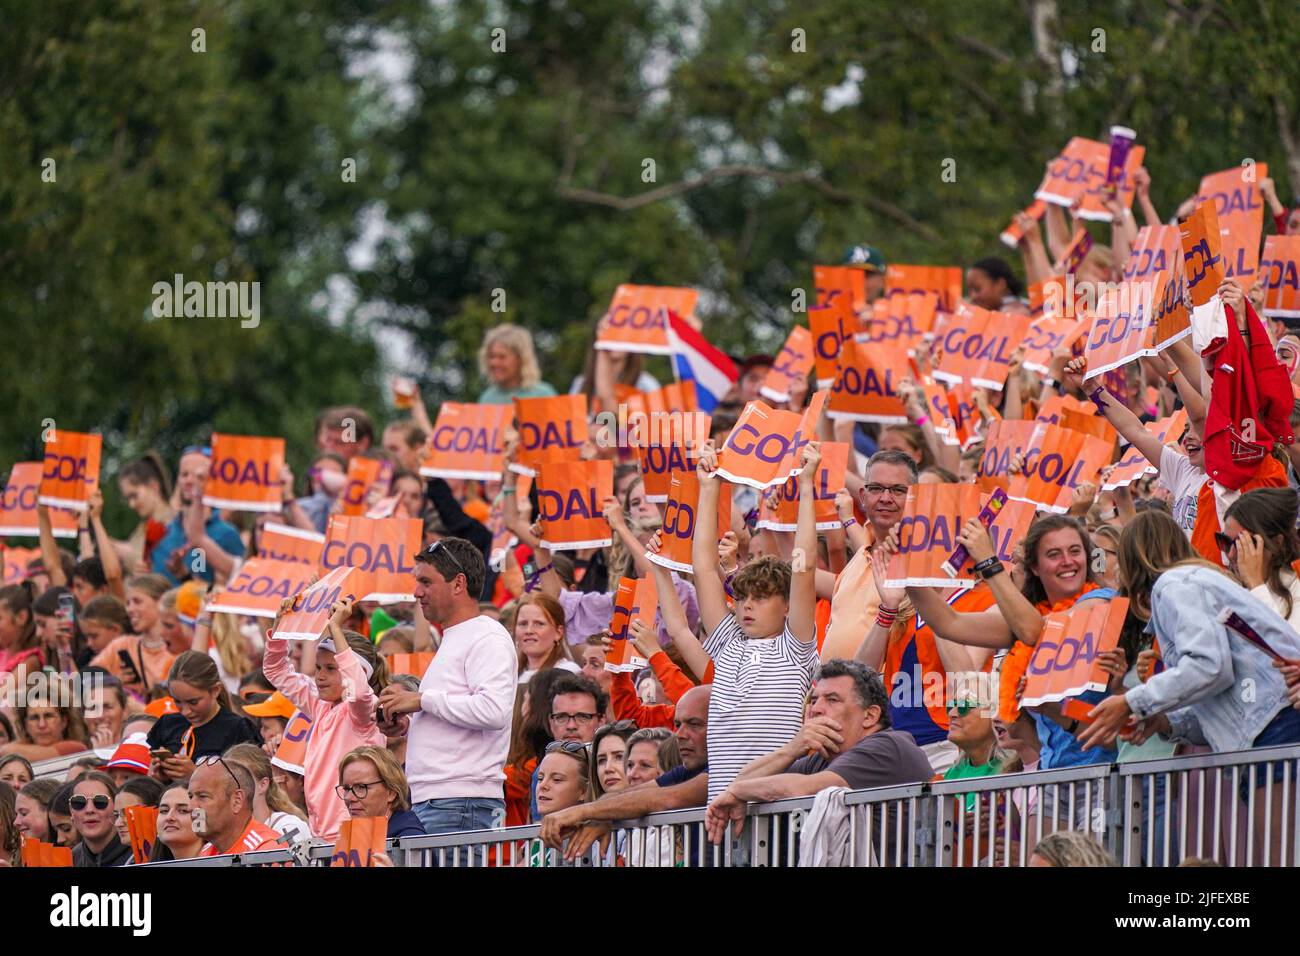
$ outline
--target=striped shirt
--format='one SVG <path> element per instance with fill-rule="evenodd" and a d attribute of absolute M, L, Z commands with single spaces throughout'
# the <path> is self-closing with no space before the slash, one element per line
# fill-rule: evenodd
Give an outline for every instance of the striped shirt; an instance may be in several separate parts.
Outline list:
<path fill-rule="evenodd" d="M 777 749 L 792 739 L 802 726 L 804 704 L 818 661 L 816 642 L 801 642 L 786 626 L 777 638 L 747 639 L 734 615 L 728 615 L 702 645 L 713 660 L 715 672 L 708 715 L 709 802 L 726 789 L 748 763 Z"/>

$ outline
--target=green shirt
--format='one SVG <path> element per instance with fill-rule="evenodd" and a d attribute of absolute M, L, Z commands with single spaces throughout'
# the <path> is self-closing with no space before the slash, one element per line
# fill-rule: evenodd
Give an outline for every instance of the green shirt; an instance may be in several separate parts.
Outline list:
<path fill-rule="evenodd" d="M 540 382 L 533 386 L 510 389 L 503 389 L 493 384 L 484 389 L 478 398 L 478 404 L 503 405 L 512 404 L 513 398 L 527 398 L 552 397 L 556 395 L 556 391 L 549 383 Z"/>
<path fill-rule="evenodd" d="M 1001 764 L 993 759 L 979 766 L 972 765 L 967 756 L 963 755 L 960 760 L 949 769 L 944 775 L 943 780 L 975 778 L 997 775 L 1001 769 Z M 966 796 L 966 812 L 974 811 L 977 795 L 969 792 Z"/>

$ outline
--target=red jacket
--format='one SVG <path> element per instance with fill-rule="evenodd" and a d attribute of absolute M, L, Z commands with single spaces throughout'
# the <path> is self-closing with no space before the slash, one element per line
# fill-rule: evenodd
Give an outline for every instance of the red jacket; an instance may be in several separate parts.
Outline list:
<path fill-rule="evenodd" d="M 1237 491 L 1252 478 L 1278 441 L 1290 445 L 1294 440 L 1289 419 L 1295 401 L 1287 371 L 1277 360 L 1272 344 L 1252 305 L 1246 300 L 1249 344 L 1239 331 L 1233 310 L 1226 305 L 1228 340 L 1214 357 L 1213 384 L 1206 420 L 1204 448 L 1207 475 L 1224 487 Z"/>

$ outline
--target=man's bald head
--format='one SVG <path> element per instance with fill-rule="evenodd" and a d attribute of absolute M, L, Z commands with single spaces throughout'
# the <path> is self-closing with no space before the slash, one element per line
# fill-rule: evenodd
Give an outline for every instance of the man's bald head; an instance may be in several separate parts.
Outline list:
<path fill-rule="evenodd" d="M 690 689 L 677 703 L 674 714 L 674 730 L 684 765 L 694 771 L 708 762 L 707 742 L 707 731 L 709 704 L 711 696 L 711 685 L 705 684 Z"/>

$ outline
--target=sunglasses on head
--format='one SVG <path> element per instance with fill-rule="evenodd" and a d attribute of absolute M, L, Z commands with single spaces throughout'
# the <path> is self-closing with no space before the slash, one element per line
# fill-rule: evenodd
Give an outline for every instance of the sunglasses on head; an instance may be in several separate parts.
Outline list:
<path fill-rule="evenodd" d="M 92 805 L 97 810 L 102 811 L 108 809 L 111 804 L 111 800 L 107 795 L 97 794 L 92 797 L 88 797 L 84 795 L 74 795 L 69 800 L 69 805 L 72 810 L 80 812 L 87 808 L 88 803 Z"/>
<path fill-rule="evenodd" d="M 468 576 L 467 572 L 463 565 L 450 549 L 440 540 L 430 545 L 425 551 L 425 555 L 431 558 L 440 553 L 454 564 L 458 573 Z"/>
<path fill-rule="evenodd" d="M 553 741 L 546 746 L 544 753 L 549 754 L 557 752 L 561 752 L 571 756 L 581 756 L 585 757 L 587 754 L 587 744 L 582 743 L 575 741 Z"/>
<path fill-rule="evenodd" d="M 196 768 L 216 764 L 220 764 L 230 776 L 235 785 L 235 789 L 242 791 L 244 789 L 240 784 L 239 780 L 221 755 L 212 754 L 196 758 L 194 761 Z"/>

